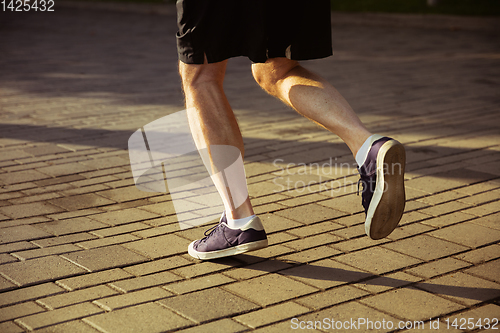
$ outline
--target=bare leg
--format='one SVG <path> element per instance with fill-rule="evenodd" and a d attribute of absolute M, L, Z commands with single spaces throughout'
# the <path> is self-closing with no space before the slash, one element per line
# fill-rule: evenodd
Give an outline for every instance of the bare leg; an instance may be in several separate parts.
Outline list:
<path fill-rule="evenodd" d="M 237 147 L 240 151 L 243 158 L 244 152 L 243 140 L 236 119 L 223 90 L 223 83 L 227 61 L 212 64 L 194 65 L 179 62 L 179 68 L 186 100 L 186 107 L 188 110 L 188 120 L 194 140 L 198 148 L 208 148 L 210 153 L 210 145 L 225 145 Z M 232 219 L 238 219 L 250 216 L 254 214 L 249 198 L 240 206 L 234 209 L 229 209 L 226 205 L 226 215 Z M 224 191 L 220 187 L 223 182 L 213 179 L 222 197 Z M 214 168 L 214 162 L 211 167 Z"/>
<path fill-rule="evenodd" d="M 260 86 L 270 94 L 278 98 L 295 109 L 299 113 L 324 127 L 337 135 L 347 144 L 354 156 L 368 137 L 372 135 L 365 127 L 347 102 L 334 87 L 321 77 L 300 66 L 298 62 L 284 58 L 272 58 L 265 63 L 252 64 L 253 75 Z"/>

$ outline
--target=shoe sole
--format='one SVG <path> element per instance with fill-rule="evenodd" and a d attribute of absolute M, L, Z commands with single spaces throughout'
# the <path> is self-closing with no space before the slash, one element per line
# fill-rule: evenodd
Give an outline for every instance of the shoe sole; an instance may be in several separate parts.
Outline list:
<path fill-rule="evenodd" d="M 243 253 L 260 249 L 268 246 L 268 239 L 252 242 L 239 245 L 226 249 L 208 252 L 200 252 L 196 251 L 193 247 L 193 241 L 188 247 L 188 252 L 192 257 L 203 260 L 206 260 L 232 256 Z"/>
<path fill-rule="evenodd" d="M 405 150 L 402 144 L 395 140 L 389 140 L 381 147 L 377 156 L 377 177 L 376 186 L 367 214 L 365 225 L 366 234 L 372 239 L 377 240 L 388 236 L 397 226 L 403 214 L 406 200 L 405 195 L 404 181 L 405 163 L 406 159 L 405 154 Z"/>

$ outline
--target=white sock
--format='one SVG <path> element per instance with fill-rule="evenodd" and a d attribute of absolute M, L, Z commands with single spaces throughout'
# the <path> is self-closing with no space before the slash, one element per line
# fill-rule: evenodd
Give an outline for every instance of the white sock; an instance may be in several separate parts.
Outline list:
<path fill-rule="evenodd" d="M 246 224 L 253 218 L 257 215 L 252 215 L 250 216 L 245 218 L 239 219 L 232 219 L 227 216 L 226 217 L 229 228 L 234 229 L 240 229 Z"/>
<path fill-rule="evenodd" d="M 360 168 L 364 163 L 365 161 L 369 151 L 373 143 L 381 138 L 383 138 L 383 136 L 376 134 L 374 134 L 369 137 L 366 140 L 360 148 L 357 153 L 355 158 L 358 165 Z"/>

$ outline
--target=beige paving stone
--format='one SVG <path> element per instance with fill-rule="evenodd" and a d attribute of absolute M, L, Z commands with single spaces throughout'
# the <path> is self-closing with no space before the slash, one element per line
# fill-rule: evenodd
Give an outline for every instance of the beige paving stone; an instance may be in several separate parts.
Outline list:
<path fill-rule="evenodd" d="M 34 170 L 26 170 L 22 171 L 12 172 L 0 174 L 0 181 L 4 184 L 10 185 L 19 183 L 23 183 L 30 182 L 38 180 L 50 178 L 47 174 Z"/>
<path fill-rule="evenodd" d="M 2 276 L 0 276 L 0 291 L 11 290 L 9 289 L 14 289 L 19 286 L 10 281 L 4 277 Z"/>
<path fill-rule="evenodd" d="M 190 265 L 192 264 L 192 262 L 180 256 L 168 257 L 170 258 L 158 259 L 153 261 L 135 265 L 122 268 L 123 270 L 136 276 L 140 276 L 168 270 L 174 268 L 179 268 L 183 266 Z"/>
<path fill-rule="evenodd" d="M 318 204 L 343 212 L 350 214 L 356 214 L 364 211 L 362 206 L 360 197 L 354 194 L 338 197 L 328 200 L 319 202 Z"/>
<path fill-rule="evenodd" d="M 365 235 L 365 229 L 364 222 L 361 224 L 359 224 L 348 227 L 349 228 L 340 229 L 332 231 L 332 234 L 339 236 L 345 239 L 357 238 L 357 237 Z"/>
<path fill-rule="evenodd" d="M 445 203 L 436 205 L 428 208 L 418 210 L 422 213 L 434 216 L 441 216 L 441 215 L 450 213 L 464 210 L 470 207 L 470 205 L 461 202 L 455 201 Z"/>
<path fill-rule="evenodd" d="M 160 217 L 159 215 L 146 211 L 136 208 L 131 208 L 117 211 L 113 211 L 100 214 L 92 215 L 91 218 L 98 221 L 112 226 L 124 224 L 134 222 L 147 220 Z"/>
<path fill-rule="evenodd" d="M 267 307 L 263 309 L 255 311 L 235 317 L 233 319 L 246 325 L 252 328 L 256 328 L 273 323 L 279 321 L 297 316 L 305 313 L 311 310 L 292 301 L 289 301 L 278 305 Z"/>
<path fill-rule="evenodd" d="M 179 329 L 195 323 L 180 316 L 160 305 L 155 303 L 147 303 L 140 305 L 122 309 L 84 319 L 84 321 L 97 328 L 101 331 L 113 333 L 157 333 Z"/>
<path fill-rule="evenodd" d="M 53 235 L 58 236 L 81 232 L 95 230 L 104 228 L 108 226 L 108 225 L 90 219 L 86 217 L 77 217 L 70 219 L 58 220 L 50 222 L 40 223 L 36 226 L 47 232 Z"/>
<path fill-rule="evenodd" d="M 351 301 L 309 314 L 301 316 L 294 320 L 288 322 L 288 327 L 294 329 L 306 329 L 308 332 L 315 327 L 323 331 L 346 332 L 375 330 L 378 332 L 391 331 L 389 322 L 394 323 L 394 328 L 399 321 L 393 316 L 380 312 L 355 301 Z M 386 325 L 384 330 L 384 324 Z"/>
<path fill-rule="evenodd" d="M 418 201 L 433 205 L 435 205 L 448 202 L 457 200 L 458 199 L 466 198 L 467 196 L 466 194 L 458 192 L 459 191 L 448 191 L 441 193 L 432 195 L 417 199 Z M 464 200 L 458 200 L 462 202 Z"/>
<path fill-rule="evenodd" d="M 45 282 L 62 278 L 73 275 L 80 274 L 86 272 L 84 269 L 65 260 L 58 256 L 49 256 L 45 257 L 39 258 L 18 262 L 5 264 L 0 267 L 0 272 L 4 274 L 21 285 L 22 286 L 37 283 Z M 37 272 L 37 274 L 33 274 L 33 272 Z"/>
<path fill-rule="evenodd" d="M 498 189 L 500 186 L 497 182 L 491 181 L 487 181 L 489 182 L 484 182 L 467 186 L 456 190 L 457 192 L 466 194 L 471 195 L 489 191 L 491 190 Z"/>
<path fill-rule="evenodd" d="M 209 288 L 222 285 L 233 282 L 236 280 L 221 274 L 217 274 L 213 274 L 183 281 L 175 283 L 171 283 L 163 287 L 164 288 L 177 294 L 182 294 Z"/>
<path fill-rule="evenodd" d="M 129 306 L 154 301 L 171 296 L 173 293 L 159 287 L 154 287 L 147 289 L 131 292 L 125 294 L 108 297 L 97 300 L 92 302 L 107 311 L 110 311 Z"/>
<path fill-rule="evenodd" d="M 401 289 L 397 289 L 360 300 L 361 303 L 368 305 L 406 320 L 418 321 L 441 316 L 445 314 L 464 308 L 463 306 L 436 296 L 427 292 L 411 288 L 405 288 Z"/>
<path fill-rule="evenodd" d="M 476 216 L 484 216 L 495 213 L 498 211 L 498 205 L 499 205 L 498 201 L 494 201 L 496 202 L 492 202 L 482 205 L 467 209 L 463 211 L 464 213 L 469 214 Z"/>
<path fill-rule="evenodd" d="M 498 244 L 494 244 L 482 248 L 473 250 L 463 253 L 456 255 L 455 258 L 469 262 L 473 264 L 478 264 L 500 257 L 500 247 Z"/>
<path fill-rule="evenodd" d="M 237 280 L 246 280 L 255 277 L 282 270 L 293 266 L 280 260 L 276 260 L 270 259 L 241 267 L 232 269 L 227 271 L 223 272 L 223 274 Z"/>
<path fill-rule="evenodd" d="M 158 302 L 190 319 L 198 323 L 210 320 L 231 316 L 252 310 L 258 308 L 258 306 L 249 301 L 234 295 L 217 287 L 182 295 L 166 298 Z"/>
<path fill-rule="evenodd" d="M 82 303 L 50 311 L 47 311 L 37 314 L 30 315 L 16 320 L 17 323 L 31 330 L 41 328 L 63 322 L 86 317 L 103 311 L 91 303 Z"/>
<path fill-rule="evenodd" d="M 173 255 L 179 254 L 187 252 L 187 248 L 190 242 L 185 239 L 173 234 L 166 235 L 150 238 L 129 243 L 123 246 L 127 248 L 142 254 L 150 258 L 155 259 L 168 256 Z"/>
<path fill-rule="evenodd" d="M 17 258 L 12 256 L 12 255 L 5 253 L 1 253 L 0 256 L 0 264 L 8 263 L 10 262 L 14 262 L 20 260 Z"/>
<path fill-rule="evenodd" d="M 500 285 L 496 283 L 492 282 L 476 277 L 460 272 L 456 272 L 432 279 L 427 282 L 420 283 L 416 285 L 418 288 L 422 288 L 435 294 L 445 296 L 445 297 L 469 306 L 475 304 L 496 298 L 500 295 Z"/>
<path fill-rule="evenodd" d="M 216 261 L 204 261 L 197 264 L 183 267 L 172 270 L 175 274 L 182 276 L 186 278 L 192 278 L 207 274 L 214 273 L 229 269 L 233 267 L 241 266 L 241 263 L 230 257 L 222 258 Z"/>
<path fill-rule="evenodd" d="M 457 224 L 457 223 L 469 220 L 474 217 L 470 216 L 472 215 L 461 213 L 463 212 L 454 212 L 454 213 L 443 215 L 438 217 L 434 217 L 423 221 L 420 223 L 424 224 L 437 228 L 441 228 L 450 225 Z"/>
<path fill-rule="evenodd" d="M 313 203 L 302 206 L 295 207 L 275 212 L 274 214 L 302 223 L 307 224 L 324 221 L 332 220 L 346 214 L 339 211 L 332 209 Z"/>
<path fill-rule="evenodd" d="M 161 272 L 142 276 L 129 279 L 121 280 L 110 284 L 114 288 L 119 290 L 123 292 L 129 292 L 150 287 L 166 284 L 171 282 L 180 280 L 182 278 L 168 271 L 164 271 L 166 272 Z"/>
<path fill-rule="evenodd" d="M 70 234 L 63 236 L 54 237 L 34 240 L 30 242 L 40 247 L 48 247 L 61 245 L 66 244 L 75 243 L 88 240 L 97 238 L 97 237 L 88 233 L 78 233 L 74 234 Z"/>
<path fill-rule="evenodd" d="M 386 244 L 382 246 L 423 260 L 432 260 L 447 256 L 468 250 L 468 248 L 461 245 L 455 244 L 450 242 L 425 235 L 420 235 Z"/>
<path fill-rule="evenodd" d="M 268 234 L 289 229 L 296 228 L 302 226 L 303 224 L 297 222 L 275 214 L 271 213 L 265 214 L 259 216 L 263 224 L 265 229 Z"/>
<path fill-rule="evenodd" d="M 144 223 L 138 222 L 134 223 L 131 223 L 113 227 L 92 231 L 92 234 L 101 237 L 106 237 L 118 235 L 128 233 L 135 232 L 146 229 L 151 228 L 151 226 Z M 139 235 L 136 236 L 140 237 Z"/>
<path fill-rule="evenodd" d="M 11 252 L 21 251 L 23 250 L 36 249 L 37 247 L 30 242 L 20 241 L 22 242 L 11 243 L 0 245 L 0 253 Z"/>
<path fill-rule="evenodd" d="M 409 285 L 413 283 L 423 279 L 401 272 L 397 272 L 382 276 L 377 276 L 371 279 L 354 284 L 357 287 L 375 294 L 386 291 L 392 289 L 401 287 Z"/>
<path fill-rule="evenodd" d="M 224 319 L 218 320 L 210 323 L 204 324 L 189 328 L 177 332 L 182 333 L 200 333 L 211 332 L 215 333 L 238 332 L 242 332 L 248 330 L 248 327 L 241 325 L 230 319 L 226 318 Z"/>
<path fill-rule="evenodd" d="M 72 211 L 48 215 L 51 219 L 56 220 L 61 220 L 90 215 L 102 212 L 103 211 L 101 210 L 109 206 L 104 207 L 99 207 L 99 209 L 95 208 L 91 208 Z"/>
<path fill-rule="evenodd" d="M 15 256 L 24 260 L 30 259 L 47 256 L 73 252 L 82 250 L 81 248 L 72 244 L 62 244 L 64 245 L 59 245 L 46 248 L 29 250 L 22 251 L 13 253 Z"/>
<path fill-rule="evenodd" d="M 254 211 L 256 215 L 260 215 L 269 213 L 280 210 L 286 207 L 286 206 L 276 203 L 269 203 L 271 204 L 262 205 L 254 207 Z"/>
<path fill-rule="evenodd" d="M 495 213 L 487 216 L 482 217 L 472 220 L 473 223 L 481 225 L 490 228 L 500 230 L 500 211 L 499 213 Z"/>
<path fill-rule="evenodd" d="M 445 179 L 444 177 L 432 176 L 426 176 L 420 178 L 412 179 L 405 182 L 406 187 L 430 193 L 445 192 L 443 191 L 459 188 L 464 186 L 465 184 L 459 181 L 450 179 Z"/>
<path fill-rule="evenodd" d="M 357 215 L 346 216 L 334 219 L 333 221 L 338 224 L 349 227 L 355 225 L 362 223 L 364 223 L 364 214 L 355 214 Z"/>
<path fill-rule="evenodd" d="M 116 295 L 118 292 L 104 285 L 97 286 L 75 291 L 67 292 L 65 293 L 38 299 L 37 302 L 52 310 L 58 308 L 94 300 L 113 295 Z"/>
<path fill-rule="evenodd" d="M 268 243 L 269 245 L 273 245 L 290 242 L 289 241 L 297 239 L 297 237 L 286 232 L 277 232 L 279 233 L 275 233 L 268 235 L 267 234 L 268 239 Z"/>
<path fill-rule="evenodd" d="M 6 322 L 0 323 L 0 331 L 4 333 L 22 333 L 26 331 L 20 327 L 13 322 L 11 321 Z"/>
<path fill-rule="evenodd" d="M 292 331 L 292 329 L 291 320 L 287 320 L 282 322 L 267 326 L 255 330 L 252 332 L 261 333 L 279 333 L 283 332 Z M 317 333 L 318 332 L 324 332 L 322 331 L 316 330 L 312 328 L 308 328 L 307 332 Z M 306 325 L 303 326 L 306 327 Z"/>
<path fill-rule="evenodd" d="M 430 231 L 435 229 L 422 223 L 414 223 L 412 224 L 397 227 L 389 236 L 386 237 L 390 239 L 391 240 L 396 240 L 413 236 L 420 234 Z"/>
<path fill-rule="evenodd" d="M 500 191 L 496 190 L 492 190 L 494 191 L 490 191 L 483 193 L 477 194 L 459 199 L 460 202 L 471 205 L 479 205 L 493 201 L 498 201 L 500 198 Z"/>
<path fill-rule="evenodd" d="M 440 328 L 448 330 L 449 329 L 458 329 L 467 331 L 481 328 L 485 331 L 493 330 L 495 326 L 498 327 L 498 320 L 500 312 L 500 308 L 498 305 L 490 304 L 485 304 L 485 305 L 472 309 L 441 319 L 441 323 Z"/>
<path fill-rule="evenodd" d="M 432 217 L 427 214 L 424 214 L 418 211 L 411 211 L 409 212 L 405 212 L 402 217 L 400 221 L 399 226 L 405 226 L 403 225 L 411 224 L 415 222 L 419 222 L 424 221 Z M 364 215 L 362 221 L 363 223 L 364 221 Z"/>
<path fill-rule="evenodd" d="M 344 228 L 344 226 L 331 222 L 327 221 L 329 222 L 323 222 L 311 225 L 300 227 L 299 228 L 295 227 L 294 229 L 288 231 L 288 233 L 301 237 L 305 237 L 332 231 L 338 229 Z"/>
<path fill-rule="evenodd" d="M 66 164 L 54 165 L 46 167 L 38 168 L 39 172 L 49 175 L 53 177 L 58 177 L 67 175 L 78 174 L 89 171 L 92 171 L 93 169 L 79 163 L 68 163 Z"/>
<path fill-rule="evenodd" d="M 320 234 L 304 238 L 291 241 L 286 243 L 286 246 L 298 251 L 300 251 L 321 245 L 332 244 L 343 239 L 333 234 L 328 233 Z"/>
<path fill-rule="evenodd" d="M 57 284 L 69 290 L 75 290 L 89 287 L 101 284 L 104 284 L 112 281 L 116 281 L 128 278 L 133 277 L 133 275 L 119 268 L 114 268 L 116 269 L 112 269 L 99 272 L 86 274 L 70 278 L 64 279 L 57 281 Z"/>
<path fill-rule="evenodd" d="M 37 228 L 30 225 L 22 225 L 20 226 L 16 226 L 5 228 L 0 229 L 0 243 L 12 243 L 22 241 L 48 237 L 51 235 Z M 15 252 L 15 249 L 11 250 Z"/>
<path fill-rule="evenodd" d="M 148 229 L 143 230 L 134 232 L 134 235 L 139 237 L 142 238 L 148 238 L 162 235 L 169 234 L 174 232 L 178 232 L 180 229 L 180 227 L 178 223 L 172 223 L 168 225 L 164 225 L 156 227 L 152 227 L 148 224 Z"/>
<path fill-rule="evenodd" d="M 318 291 L 317 289 L 302 283 L 274 273 L 271 273 L 266 275 L 228 285 L 223 288 L 241 296 L 257 304 L 266 306 Z"/>
<path fill-rule="evenodd" d="M 106 246 L 117 244 L 125 243 L 133 241 L 138 240 L 139 238 L 133 235 L 127 234 L 121 234 L 123 235 L 119 235 L 102 238 L 88 241 L 80 242 L 76 244 L 82 248 L 87 249 L 91 249 Z"/>
<path fill-rule="evenodd" d="M 75 320 L 55 325 L 36 330 L 36 332 L 45 333 L 69 333 L 67 332 L 76 333 L 98 333 L 99 331 L 93 328 L 85 322 L 79 320 Z"/>
<path fill-rule="evenodd" d="M 36 313 L 44 312 L 45 310 L 44 308 L 34 302 L 19 303 L 21 304 L 11 305 L 6 307 L 0 308 L 0 322 L 10 320 L 29 315 Z"/>
<path fill-rule="evenodd" d="M 112 245 L 110 246 L 102 247 L 73 253 L 65 254 L 64 257 L 92 271 L 98 271 L 122 266 L 135 264 L 149 260 L 147 258 L 129 250 L 119 245 Z"/>
<path fill-rule="evenodd" d="M 318 293 L 312 295 L 299 298 L 295 300 L 298 303 L 312 309 L 317 310 L 332 306 L 336 304 L 341 303 L 365 296 L 370 294 L 368 292 L 361 290 L 351 286 L 341 286 L 336 288 L 331 289 Z"/>
<path fill-rule="evenodd" d="M 321 201 L 325 202 L 325 196 L 315 193 L 311 193 L 313 194 L 307 194 L 293 198 L 291 198 L 284 200 L 280 200 L 279 203 L 285 206 L 290 207 L 294 207 L 303 204 L 316 202 Z"/>
<path fill-rule="evenodd" d="M 5 306 L 37 299 L 38 298 L 56 294 L 64 292 L 64 289 L 60 287 L 53 283 L 44 283 L 29 287 L 2 292 L 2 297 L 0 297 L 0 306 Z"/>
<path fill-rule="evenodd" d="M 361 249 L 373 247 L 382 244 L 389 242 L 388 238 L 375 241 L 366 237 L 361 237 L 359 238 L 351 239 L 339 242 L 332 245 L 334 247 L 340 250 L 341 252 L 346 253 Z"/>
<path fill-rule="evenodd" d="M 280 271 L 280 274 L 291 277 L 292 279 L 300 281 L 320 289 L 325 289 L 344 284 L 365 279 L 373 275 L 330 259 L 326 259 L 320 261 L 287 269 Z"/>
<path fill-rule="evenodd" d="M 343 253 L 342 252 L 331 247 L 327 246 L 322 246 L 302 251 L 294 253 L 279 257 L 276 259 L 288 262 L 294 262 L 307 263 L 330 257 L 338 254 Z"/>
<path fill-rule="evenodd" d="M 455 271 L 471 265 L 463 261 L 448 257 L 449 258 L 444 258 L 412 268 L 406 270 L 406 272 L 422 277 L 427 279 L 453 271 Z"/>
<path fill-rule="evenodd" d="M 433 236 L 474 248 L 476 248 L 486 244 L 495 242 L 500 239 L 500 230 L 491 229 L 469 222 L 463 222 L 465 223 L 458 224 L 428 233 Z"/>
<path fill-rule="evenodd" d="M 115 203 L 114 201 L 108 199 L 93 193 L 87 193 L 89 194 L 84 194 L 68 197 L 51 200 L 50 203 L 56 206 L 61 207 L 69 211 L 90 208 L 107 205 Z"/>
<path fill-rule="evenodd" d="M 251 252 L 250 254 L 237 256 L 237 258 L 242 260 L 246 262 L 253 262 L 260 261 L 264 260 L 268 258 L 272 258 L 289 253 L 295 252 L 292 249 L 282 245 L 276 244 L 271 244 L 268 247 Z"/>
<path fill-rule="evenodd" d="M 421 262 L 421 260 L 388 250 L 381 247 L 375 247 L 346 254 L 335 257 L 335 260 L 357 268 L 377 274 L 381 274 L 400 269 L 404 267 L 413 265 Z"/>
<path fill-rule="evenodd" d="M 499 283 L 500 283 L 500 258 L 481 265 L 473 267 L 463 271 L 463 272 Z"/>

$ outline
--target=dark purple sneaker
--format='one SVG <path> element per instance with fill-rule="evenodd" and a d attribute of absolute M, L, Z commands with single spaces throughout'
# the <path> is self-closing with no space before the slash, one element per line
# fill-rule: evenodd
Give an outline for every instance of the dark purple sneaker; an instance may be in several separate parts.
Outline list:
<path fill-rule="evenodd" d="M 268 246 L 268 241 L 266 233 L 259 217 L 256 216 L 240 229 L 232 229 L 228 227 L 225 212 L 223 212 L 219 224 L 209 229 L 205 233 L 205 237 L 199 240 L 193 241 L 188 247 L 188 253 L 195 258 L 204 260 L 236 255 L 246 252 L 256 250 Z"/>
<path fill-rule="evenodd" d="M 405 150 L 402 144 L 395 140 L 387 137 L 382 137 L 373 143 L 364 164 L 359 168 L 360 178 L 358 185 L 363 185 L 362 196 L 362 203 L 366 213 L 365 228 L 366 234 L 371 238 L 375 240 L 387 237 L 397 226 L 403 214 L 405 205 L 405 192 L 404 183 L 405 161 Z"/>

